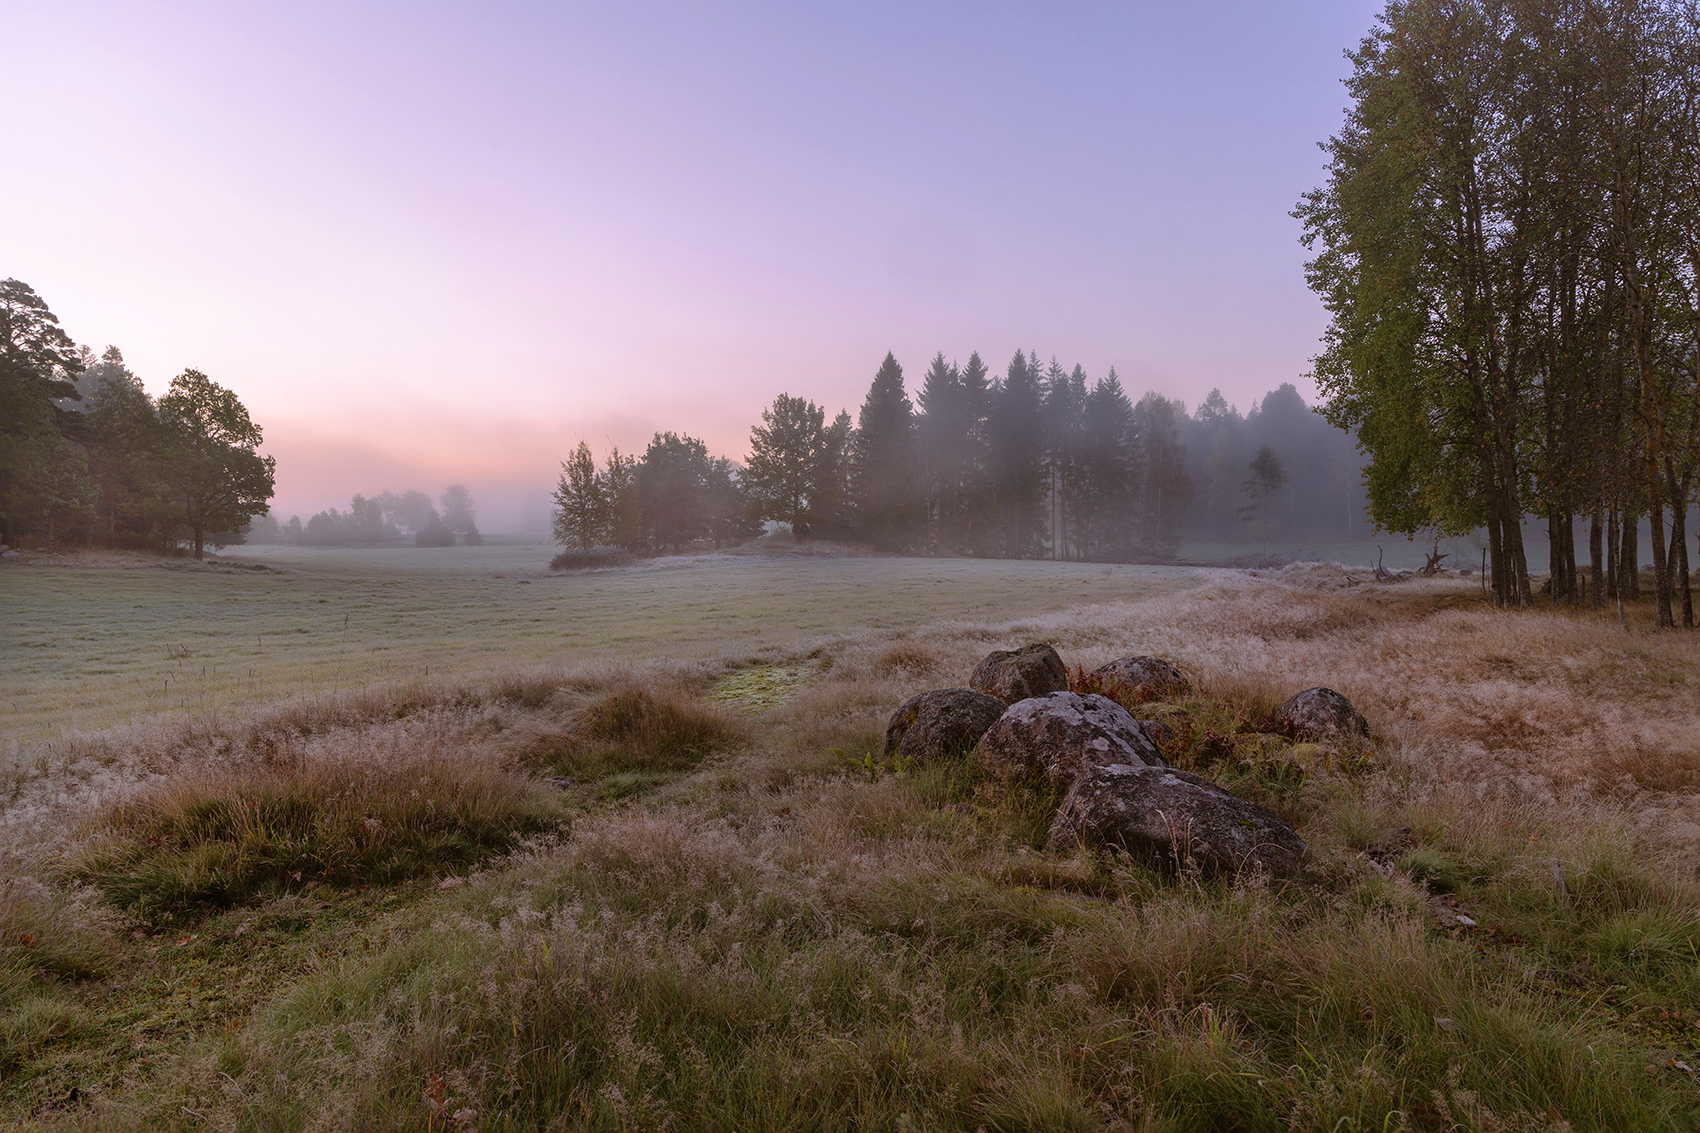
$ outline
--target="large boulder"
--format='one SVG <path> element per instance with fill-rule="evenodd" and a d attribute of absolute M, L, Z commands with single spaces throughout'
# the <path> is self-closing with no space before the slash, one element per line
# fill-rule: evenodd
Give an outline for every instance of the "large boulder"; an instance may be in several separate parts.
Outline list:
<path fill-rule="evenodd" d="M 1135 699 L 1163 699 L 1171 696 L 1184 695 L 1191 691 L 1191 682 L 1181 670 L 1166 660 L 1151 656 L 1134 656 L 1121 658 L 1101 666 L 1089 675 L 1089 680 L 1096 679 L 1097 687 L 1106 693 L 1119 693 Z"/>
<path fill-rule="evenodd" d="M 893 714 L 887 727 L 885 755 L 921 761 L 962 753 L 971 750 L 1007 707 L 1004 702 L 985 693 L 965 688 L 926 691 L 907 700 Z"/>
<path fill-rule="evenodd" d="M 1369 736 L 1368 723 L 1345 696 L 1323 686 L 1301 691 L 1290 698 L 1277 710 L 1275 721 L 1278 726 L 1303 739 L 1320 740 L 1339 735 Z"/>
<path fill-rule="evenodd" d="M 1052 646 L 1035 643 L 1016 651 L 994 651 L 978 664 L 970 678 L 969 684 L 971 688 L 997 697 L 1008 703 L 1068 690 L 1068 670 Z"/>
<path fill-rule="evenodd" d="M 1202 777 L 1177 769 L 1133 764 L 1088 766 L 1074 782 L 1050 828 L 1049 850 L 1066 853 L 1080 846 L 1117 846 L 1156 865 L 1196 869 L 1208 876 L 1257 872 L 1288 879 L 1301 873 L 1310 852 L 1301 838 L 1275 815 L 1218 787 Z"/>
<path fill-rule="evenodd" d="M 1086 766 L 1123 763 L 1163 766 L 1162 756 L 1138 721 L 1120 705 L 1100 695 L 1055 692 L 1047 696 L 1026 699 L 1009 706 L 981 738 L 975 754 L 981 766 L 998 779 L 1043 779 L 1066 789 Z"/>

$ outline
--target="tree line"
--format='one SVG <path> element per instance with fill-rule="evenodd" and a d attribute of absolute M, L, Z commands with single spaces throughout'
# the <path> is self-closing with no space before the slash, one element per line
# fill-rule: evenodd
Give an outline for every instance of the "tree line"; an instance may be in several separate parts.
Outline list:
<path fill-rule="evenodd" d="M 346 513 L 333 507 L 312 515 L 304 524 L 297 514 L 283 524 L 268 515 L 254 519 L 246 540 L 255 543 L 295 544 L 326 547 L 394 543 L 409 538 L 419 547 L 438 547 L 482 544 L 483 538 L 475 522 L 475 506 L 466 485 L 450 485 L 438 500 L 416 489 L 397 494 L 387 490 L 372 497 L 355 494 Z"/>
<path fill-rule="evenodd" d="M 612 450 L 601 463 L 583 440 L 565 462 L 555 491 L 554 537 L 567 547 L 616 546 L 652 555 L 709 539 L 717 546 L 751 536 L 770 520 L 788 525 L 798 536 L 866 541 L 883 550 L 914 553 L 1105 560 L 1170 559 L 1184 533 L 1231 540 L 1253 535 L 1350 535 L 1359 497 L 1350 439 L 1308 409 L 1294 387 L 1285 384 L 1244 417 L 1215 390 L 1190 417 L 1182 403 L 1149 392 L 1134 402 L 1113 370 L 1098 380 L 1019 350 L 998 376 L 973 352 L 964 366 L 935 355 L 911 400 L 900 363 L 888 352 L 853 422 L 846 410 L 829 419 L 823 406 L 782 392 L 751 429 L 750 454 L 744 467 L 710 457 L 702 440 L 659 432 L 641 456 Z M 1208 498 L 1199 502 L 1194 484 L 1204 483 Z"/>
<path fill-rule="evenodd" d="M 184 370 L 157 401 L 147 394 L 115 346 L 98 356 L 68 338 L 48 306 L 31 287 L 15 279 L 0 280 L 0 521 L 5 545 L 14 546 L 26 535 L 50 544 L 67 541 L 161 548 L 191 544 L 198 559 L 207 543 L 235 542 L 252 515 L 264 514 L 274 489 L 275 461 L 258 453 L 263 433 L 234 393 L 195 369 Z"/>
<path fill-rule="evenodd" d="M 1455 533 L 1486 527 L 1494 596 L 1506 606 L 1531 603 L 1530 574 L 1520 526 L 1526 512 L 1545 518 L 1550 538 L 1549 582 L 1554 601 L 1601 603 L 1639 591 L 1638 525 L 1650 526 L 1657 625 L 1694 624 L 1686 525 L 1700 450 L 1700 9 L 1690 0 L 1396 0 L 1355 53 L 1346 126 L 1325 145 L 1330 159 L 1325 183 L 1300 203 L 1310 280 L 1332 317 L 1314 372 L 1332 422 L 1355 429 L 1369 460 L 1366 477 L 1371 515 L 1385 530 Z M 1579 570 L 1578 525 L 1586 526 L 1587 572 Z"/>

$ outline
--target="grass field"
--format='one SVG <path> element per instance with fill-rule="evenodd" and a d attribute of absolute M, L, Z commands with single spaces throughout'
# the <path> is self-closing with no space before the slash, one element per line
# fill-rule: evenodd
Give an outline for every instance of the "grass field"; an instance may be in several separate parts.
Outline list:
<path fill-rule="evenodd" d="M 143 606 L 147 586 L 184 612 L 219 594 L 234 607 L 299 617 L 340 593 L 350 602 L 350 639 L 279 661 L 267 687 L 208 686 L 195 702 L 103 732 L 38 701 L 39 742 L 18 742 L 0 798 L 0 1128 L 289 1130 L 758 1129 L 1041 1131 L 1689 1130 L 1700 1126 L 1700 699 L 1695 639 L 1584 611 L 1495 611 L 1465 579 L 1373 584 L 1321 565 L 1252 573 L 842 558 L 731 557 L 548 580 L 514 547 L 457 559 L 275 554 L 283 573 L 184 572 L 83 562 L 4 576 Z M 1177 725 L 1163 755 L 1276 812 L 1306 839 L 1314 858 L 1302 879 L 1208 878 L 1108 851 L 1046 851 L 1054 794 L 989 781 L 968 756 L 909 766 L 882 757 L 883 728 L 894 707 L 919 689 L 958 685 L 987 650 L 1049 640 L 1072 666 L 1155 652 L 1192 674 L 1194 690 L 1139 710 Z M 1374 730 L 1369 745 L 1294 744 L 1270 726 L 1282 697 L 1318 683 L 1349 695 Z M 381 633 L 355 637 L 354 594 L 371 625 L 456 598 L 455 624 L 492 639 L 464 643 L 412 629 L 434 672 L 371 668 Z M 565 646 L 527 617 L 537 590 L 602 629 Z M 149 631 L 168 644 L 171 620 L 155 613 Z"/>
<path fill-rule="evenodd" d="M 553 574 L 546 569 L 553 548 L 538 543 L 431 549 L 234 548 L 214 565 L 90 555 L 0 567 L 0 703 L 8 707 L 0 744 L 49 739 L 69 729 L 97 728 L 169 714 L 221 711 L 304 693 L 347 690 L 431 676 L 469 679 L 543 663 L 719 655 L 731 645 L 755 653 L 827 633 L 910 626 L 919 622 L 1053 611 L 1083 602 L 1150 596 L 1190 584 L 1199 574 L 1184 569 L 1025 562 L 742 554 L 657 562 L 613 571 Z"/>

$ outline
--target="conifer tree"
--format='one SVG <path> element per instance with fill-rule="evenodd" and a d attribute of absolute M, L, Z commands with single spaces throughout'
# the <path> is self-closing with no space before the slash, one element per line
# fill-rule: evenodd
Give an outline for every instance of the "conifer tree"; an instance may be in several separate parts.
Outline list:
<path fill-rule="evenodd" d="M 1184 405 L 1148 391 L 1134 407 L 1134 427 L 1137 438 L 1138 525 L 1135 539 L 1144 556 L 1170 558 L 1179 542 L 1179 532 L 1193 497 L 1193 488 L 1186 466 L 1186 450 L 1180 436 L 1179 423 L 1184 415 Z"/>
<path fill-rule="evenodd" d="M 1025 356 L 1018 349 L 1009 364 L 1004 381 L 993 390 L 988 421 L 991 474 L 1002 552 L 1005 557 L 1018 558 L 1036 552 L 1042 532 L 1044 480 L 1040 374 L 1036 356 Z"/>
<path fill-rule="evenodd" d="M 961 482 L 956 550 L 982 555 L 999 554 L 1002 548 L 992 455 L 990 423 L 994 385 L 987 367 L 976 350 L 961 369 L 965 446 L 960 465 Z"/>
<path fill-rule="evenodd" d="M 1085 400 L 1081 453 L 1081 505 L 1080 544 L 1087 557 L 1116 558 L 1131 557 L 1132 514 L 1136 505 L 1138 440 L 1134 425 L 1134 408 L 1113 367 L 1106 377 L 1097 382 Z"/>
<path fill-rule="evenodd" d="M 852 481 L 858 527 L 864 537 L 881 549 L 896 550 L 912 546 L 921 509 L 913 409 L 904 387 L 902 368 L 889 351 L 872 383 L 858 417 L 852 471 Z"/>
<path fill-rule="evenodd" d="M 1069 558 L 1072 550 L 1071 526 L 1077 519 L 1080 450 L 1086 392 L 1084 371 L 1078 365 L 1072 375 L 1064 371 L 1053 356 L 1043 381 L 1042 425 L 1045 484 L 1047 544 L 1051 558 Z"/>
<path fill-rule="evenodd" d="M 942 352 L 936 354 L 917 394 L 916 438 L 925 492 L 925 548 L 932 553 L 957 547 L 961 541 L 960 522 L 965 465 L 968 453 L 970 421 L 964 384 L 957 366 L 947 363 Z"/>
<path fill-rule="evenodd" d="M 812 513 L 811 530 L 817 536 L 828 538 L 845 538 L 852 534 L 854 526 L 851 472 L 855 431 L 848 411 L 842 410 L 824 431 L 815 478 L 816 495 L 811 508 Z"/>

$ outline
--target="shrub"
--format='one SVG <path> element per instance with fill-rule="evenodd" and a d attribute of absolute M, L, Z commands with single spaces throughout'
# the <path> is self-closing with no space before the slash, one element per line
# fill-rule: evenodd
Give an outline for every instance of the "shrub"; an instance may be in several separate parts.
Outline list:
<path fill-rule="evenodd" d="M 550 569 L 558 571 L 628 566 L 638 561 L 638 557 L 623 548 L 607 546 L 599 546 L 589 548 L 563 551 L 551 560 Z"/>
<path fill-rule="evenodd" d="M 625 686 L 606 693 L 579 711 L 565 732 L 545 737 L 532 749 L 532 759 L 566 775 L 593 777 L 625 773 L 668 773 L 691 769 L 714 751 L 736 739 L 739 731 L 728 717 L 690 694 L 675 688 Z"/>
<path fill-rule="evenodd" d="M 203 907 L 224 907 L 314 884 L 390 883 L 463 869 L 514 846 L 523 835 L 553 826 L 555 816 L 527 779 L 472 760 L 458 760 L 433 753 L 395 759 L 318 759 L 233 770 L 189 769 L 110 809 L 103 819 L 104 837 L 95 837 L 73 865 L 72 876 L 97 886 L 114 902 L 146 916 L 181 915 Z"/>

